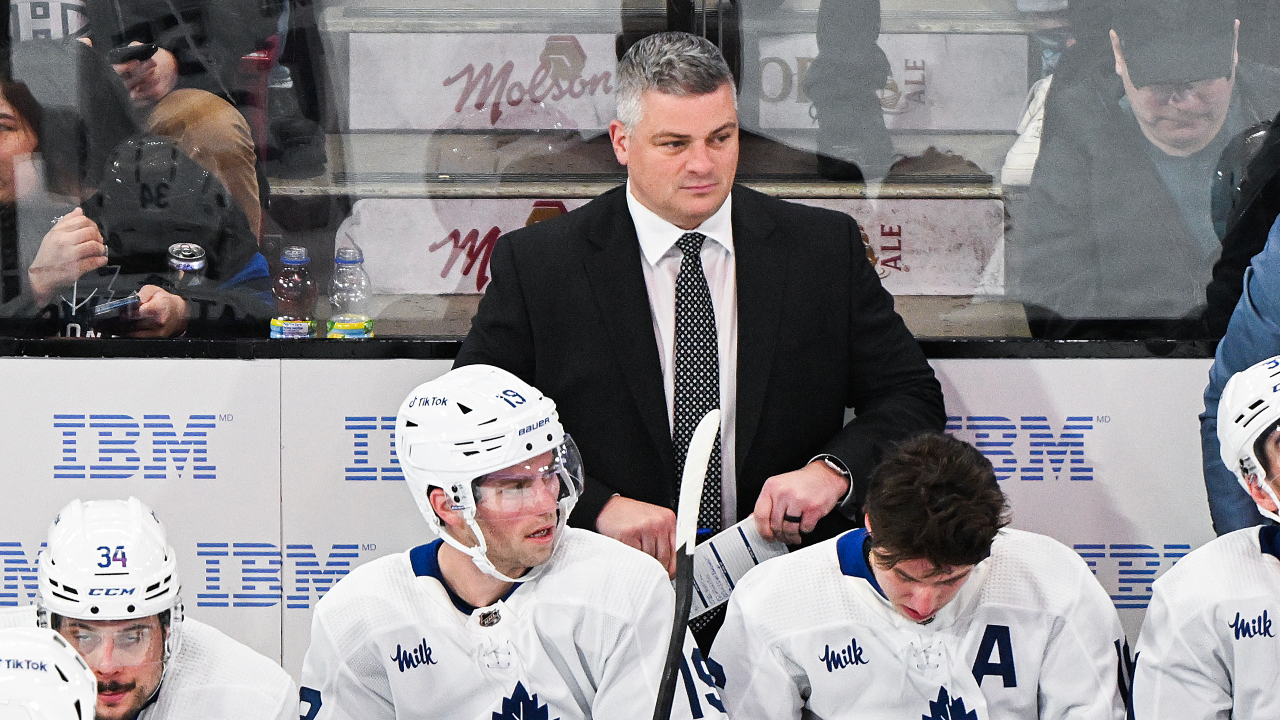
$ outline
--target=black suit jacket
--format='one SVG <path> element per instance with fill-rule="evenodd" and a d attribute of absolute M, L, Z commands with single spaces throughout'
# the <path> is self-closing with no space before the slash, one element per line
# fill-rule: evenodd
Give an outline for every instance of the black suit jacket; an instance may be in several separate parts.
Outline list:
<path fill-rule="evenodd" d="M 940 385 L 867 259 L 857 224 L 846 214 L 782 201 L 735 185 L 732 210 L 738 303 L 738 359 L 736 441 L 739 520 L 749 515 L 767 478 L 800 468 L 819 452 L 837 456 L 850 468 L 857 490 L 854 501 L 825 518 L 810 540 L 826 538 L 856 524 L 868 476 L 887 442 L 944 427 L 945 415 Z M 497 241 L 490 264 L 492 278 L 455 365 L 486 363 L 506 368 L 556 401 L 560 418 L 582 452 L 588 482 L 571 522 L 592 529 L 602 507 L 614 493 L 674 509 L 676 473 L 661 370 L 637 236 L 626 202 L 625 187 L 618 187 L 571 213 L 511 232 Z M 845 407 L 854 407 L 858 416 L 845 426 Z"/>

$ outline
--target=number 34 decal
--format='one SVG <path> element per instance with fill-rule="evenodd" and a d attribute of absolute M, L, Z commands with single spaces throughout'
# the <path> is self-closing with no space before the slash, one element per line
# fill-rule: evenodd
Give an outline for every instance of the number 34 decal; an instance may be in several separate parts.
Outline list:
<path fill-rule="evenodd" d="M 118 563 L 122 567 L 127 567 L 127 558 L 124 546 L 117 546 L 113 549 L 107 546 L 100 546 L 96 549 L 101 553 L 102 561 L 96 564 L 101 568 L 110 568 L 114 563 Z"/>

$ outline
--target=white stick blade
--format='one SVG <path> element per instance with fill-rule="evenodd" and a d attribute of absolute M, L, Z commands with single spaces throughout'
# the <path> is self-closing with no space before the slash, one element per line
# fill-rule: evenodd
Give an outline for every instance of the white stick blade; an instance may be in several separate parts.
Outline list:
<path fill-rule="evenodd" d="M 692 436 L 686 457 L 682 475 L 681 488 L 677 509 L 676 548 L 684 547 L 687 553 L 692 554 L 696 538 L 699 511 L 706 472 L 720 424 L 721 413 L 719 409 L 713 409 L 700 421 Z"/>

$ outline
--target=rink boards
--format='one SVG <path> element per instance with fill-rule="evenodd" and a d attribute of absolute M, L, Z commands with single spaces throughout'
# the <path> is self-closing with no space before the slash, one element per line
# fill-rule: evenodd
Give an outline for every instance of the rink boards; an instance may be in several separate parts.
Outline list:
<path fill-rule="evenodd" d="M 0 607 L 28 603 L 35 591 L 35 561 L 50 520 L 69 499 L 138 496 L 156 508 L 178 553 L 187 611 L 276 659 L 297 678 L 308 642 L 311 610 L 331 585 L 360 563 L 428 541 L 431 534 L 408 495 L 391 443 L 397 405 L 414 386 L 448 370 L 448 360 L 101 360 L 4 358 L 0 450 L 7 459 L 0 507 Z M 1135 640 L 1153 579 L 1192 549 L 1212 538 L 1201 474 L 1197 418 L 1210 360 L 933 360 L 947 397 L 948 431 L 977 445 L 991 458 L 1014 507 L 1014 526 L 1051 535 L 1075 549 L 1092 566 L 1119 609 L 1131 642 Z"/>

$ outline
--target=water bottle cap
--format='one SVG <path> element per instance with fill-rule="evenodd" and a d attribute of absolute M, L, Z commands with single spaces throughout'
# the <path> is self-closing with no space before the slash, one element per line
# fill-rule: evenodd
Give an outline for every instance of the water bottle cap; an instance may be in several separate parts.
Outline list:
<path fill-rule="evenodd" d="M 306 248 L 301 246 L 287 246 L 282 250 L 281 260 L 283 264 L 290 265 L 304 265 L 309 263 L 309 256 Z"/>
<path fill-rule="evenodd" d="M 343 265 L 352 265 L 361 264 L 363 260 L 362 252 L 359 248 L 353 247 L 343 247 L 336 250 L 335 263 Z"/>

